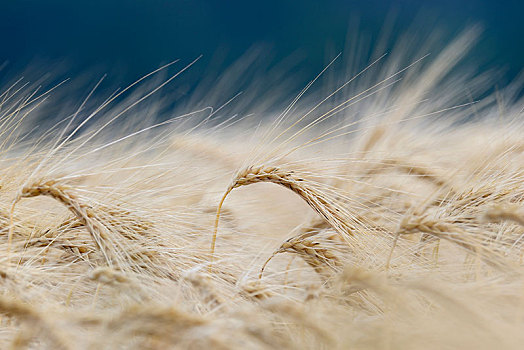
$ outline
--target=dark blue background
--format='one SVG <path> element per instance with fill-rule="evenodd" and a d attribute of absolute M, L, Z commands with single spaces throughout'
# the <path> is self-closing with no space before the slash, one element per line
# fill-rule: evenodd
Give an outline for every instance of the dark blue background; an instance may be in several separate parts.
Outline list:
<path fill-rule="evenodd" d="M 427 16 L 435 20 L 452 35 L 469 24 L 480 23 L 484 29 L 482 39 L 473 54 L 481 57 L 486 65 L 506 68 L 500 81 L 513 79 L 522 68 L 524 60 L 524 1 L 439 0 L 435 1 L 409 0 L 359 0 L 287 1 L 283 0 L 247 1 L 208 0 L 196 1 L 183 0 L 65 1 L 1 0 L 0 5 L 0 63 L 8 60 L 12 70 L 21 69 L 33 62 L 67 62 L 69 74 L 79 70 L 99 69 L 105 72 L 114 72 L 122 78 L 130 81 L 168 61 L 179 58 L 187 61 L 201 54 L 208 58 L 219 50 L 226 52 L 226 62 L 232 61 L 255 44 L 267 44 L 278 60 L 298 51 L 306 58 L 305 75 L 314 75 L 326 61 L 325 47 L 329 43 L 336 50 L 342 50 L 350 18 L 360 17 L 360 28 L 376 36 L 387 14 L 394 10 L 396 14 L 396 34 L 406 30 L 416 17 Z M 430 32 L 432 28 L 420 28 Z"/>

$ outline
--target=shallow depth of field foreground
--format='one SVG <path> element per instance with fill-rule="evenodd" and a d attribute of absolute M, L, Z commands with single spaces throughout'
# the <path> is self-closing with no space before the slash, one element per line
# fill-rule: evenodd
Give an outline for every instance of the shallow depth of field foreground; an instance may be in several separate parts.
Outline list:
<path fill-rule="evenodd" d="M 520 349 L 524 341 L 524 118 L 518 83 L 495 89 L 495 80 L 460 63 L 477 33 L 470 29 L 442 50 L 418 51 L 402 45 L 384 57 L 381 52 L 365 60 L 337 58 L 279 111 L 269 108 L 282 99 L 278 88 L 286 90 L 286 80 L 275 72 L 274 89 L 257 89 L 256 79 L 239 95 L 234 85 L 249 73 L 251 63 L 241 60 L 213 84 L 213 91 L 196 90 L 190 104 L 172 104 L 163 89 L 173 85 L 199 62 L 179 61 L 150 74 L 129 87 L 103 97 L 93 85 L 76 102 L 59 98 L 68 85 L 44 89 L 20 79 L 0 90 L 0 212 L 1 348 L 98 349 L 210 349 Z"/>

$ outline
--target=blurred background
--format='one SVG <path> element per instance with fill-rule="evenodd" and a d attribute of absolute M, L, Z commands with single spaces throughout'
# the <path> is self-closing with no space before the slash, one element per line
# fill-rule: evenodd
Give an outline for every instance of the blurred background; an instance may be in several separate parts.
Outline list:
<path fill-rule="evenodd" d="M 0 0 L 0 65 L 4 64 L 4 71 L 19 73 L 29 66 L 35 66 L 42 70 L 64 69 L 69 75 L 89 71 L 95 74 L 107 73 L 125 84 L 169 61 L 180 58 L 186 63 L 203 54 L 202 60 L 192 70 L 197 74 L 215 60 L 227 66 L 253 47 L 263 48 L 258 53 L 274 63 L 293 56 L 300 60 L 300 75 L 310 80 L 337 53 L 351 45 L 350 34 L 357 30 L 372 46 L 384 32 L 385 23 L 394 23 L 386 29 L 393 40 L 401 33 L 431 33 L 438 30 L 443 32 L 443 43 L 469 25 L 479 24 L 483 30 L 481 38 L 470 55 L 480 69 L 487 67 L 498 69 L 497 84 L 503 85 L 515 78 L 523 68 L 524 56 L 524 1 L 514 0 L 489 1 L 485 0 L 355 0 L 290 1 L 286 0 L 245 1 L 227 0 L 92 0 L 88 1 L 56 0 Z"/>

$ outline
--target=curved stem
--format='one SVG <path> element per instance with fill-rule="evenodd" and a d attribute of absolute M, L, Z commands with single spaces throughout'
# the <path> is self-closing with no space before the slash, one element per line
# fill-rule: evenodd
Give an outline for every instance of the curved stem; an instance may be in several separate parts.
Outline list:
<path fill-rule="evenodd" d="M 400 237 L 400 232 L 401 231 L 397 230 L 393 243 L 388 255 L 386 263 L 386 271 L 388 271 L 390 266 L 390 263 L 392 258 L 393 252 L 397 245 L 399 237 Z"/>
<path fill-rule="evenodd" d="M 258 278 L 260 280 L 262 277 L 264 270 L 266 266 L 275 255 L 281 251 L 277 250 L 268 258 L 261 268 Z"/>
<path fill-rule="evenodd" d="M 223 204 L 228 194 L 232 191 L 233 187 L 229 187 L 227 191 L 224 194 L 218 206 L 215 220 L 213 236 L 211 246 L 211 262 L 213 261 L 213 257 L 215 249 L 217 234 L 220 215 L 222 207 Z"/>
<path fill-rule="evenodd" d="M 14 222 L 13 218 L 15 206 L 19 200 L 18 196 L 13 202 L 9 214 L 9 222 L 8 239 L 7 260 L 7 264 L 9 267 L 10 263 L 10 255 L 11 251 L 12 239 L 14 228 Z"/>

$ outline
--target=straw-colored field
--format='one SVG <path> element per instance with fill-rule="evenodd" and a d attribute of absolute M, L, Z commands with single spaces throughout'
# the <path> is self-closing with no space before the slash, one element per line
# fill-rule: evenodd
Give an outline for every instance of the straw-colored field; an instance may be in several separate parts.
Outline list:
<path fill-rule="evenodd" d="M 163 83 L 149 82 L 157 75 L 174 69 L 172 85 L 185 64 L 178 62 L 113 95 L 98 98 L 97 90 L 51 124 L 42 119 L 56 91 L 43 92 L 21 81 L 0 90 L 0 225 L 0 280 L 0 348 L 99 349 L 155 349 L 178 348 L 203 349 L 520 349 L 524 341 L 524 120 L 522 100 L 516 100 L 517 84 L 488 93 L 495 83 L 483 74 L 453 68 L 473 41 L 474 31 L 468 31 L 439 52 L 403 57 L 397 52 L 385 57 L 377 55 L 350 75 L 340 74 L 327 83 L 337 61 L 280 112 L 250 115 L 250 109 L 226 98 L 213 104 L 228 76 L 217 83 L 209 99 L 170 113 L 160 125 L 154 117 L 162 102 Z M 272 104 L 270 98 L 255 105 Z"/>

